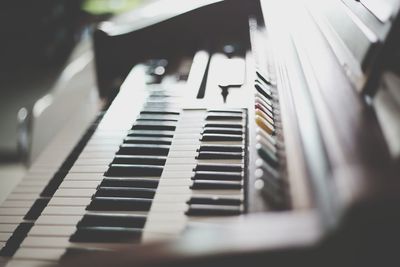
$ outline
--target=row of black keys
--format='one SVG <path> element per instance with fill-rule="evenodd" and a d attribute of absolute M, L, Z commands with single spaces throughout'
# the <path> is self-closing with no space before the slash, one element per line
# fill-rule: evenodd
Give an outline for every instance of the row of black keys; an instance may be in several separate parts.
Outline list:
<path fill-rule="evenodd" d="M 149 211 L 157 188 L 158 179 L 144 178 L 148 176 L 160 176 L 168 154 L 169 146 L 146 144 L 132 145 L 128 149 L 121 147 L 105 175 L 107 177 L 102 182 L 87 209 L 97 211 Z M 130 222 L 129 226 L 121 224 L 121 217 L 110 215 L 105 215 L 106 221 L 99 219 L 99 215 L 86 215 L 77 226 L 77 230 L 70 240 L 76 242 L 121 242 L 125 240 L 132 241 L 141 236 L 143 225 L 135 227 Z M 241 189 L 242 171 L 241 165 L 199 164 L 195 169 L 193 189 Z M 210 197 L 194 197 L 188 202 L 189 208 L 186 214 L 190 216 L 214 216 L 237 215 L 241 214 L 241 200 L 237 199 Z M 242 152 L 242 148 L 233 147 L 224 152 L 229 153 L 229 151 Z M 220 146 L 209 147 L 214 152 L 219 152 Z M 89 216 L 97 216 L 95 220 L 91 220 L 87 223 Z M 215 175 L 213 180 L 207 181 L 211 176 Z M 215 177 L 219 177 L 220 181 L 215 181 Z M 158 134 L 154 129 L 151 134 Z M 163 155 L 155 152 L 163 151 Z M 207 150 L 206 147 L 199 150 Z M 235 181 L 224 181 L 228 179 Z M 130 134 L 135 133 L 134 129 Z"/>

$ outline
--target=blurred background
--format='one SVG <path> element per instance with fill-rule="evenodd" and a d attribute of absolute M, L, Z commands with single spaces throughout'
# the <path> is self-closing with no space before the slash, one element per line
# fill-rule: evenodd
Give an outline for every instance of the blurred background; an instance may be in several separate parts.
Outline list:
<path fill-rule="evenodd" d="M 1 125 L 0 139 L 0 201 L 19 180 L 25 174 L 27 166 L 25 151 L 21 147 L 21 123 L 17 120 L 23 120 L 32 109 L 36 102 L 55 89 L 57 82 L 59 83 L 60 76 L 73 57 L 77 58 L 89 50 L 91 46 L 90 36 L 96 24 L 115 15 L 130 11 L 154 1 L 155 0 L 47 0 L 31 1 L 27 0 L 17 1 L 6 0 L 1 2 L 0 15 L 0 118 Z"/>

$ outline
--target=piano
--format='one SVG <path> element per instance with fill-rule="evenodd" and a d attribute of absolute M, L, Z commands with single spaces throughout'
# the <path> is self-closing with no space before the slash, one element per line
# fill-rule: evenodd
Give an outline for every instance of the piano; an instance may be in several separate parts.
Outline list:
<path fill-rule="evenodd" d="M 100 24 L 93 36 L 97 91 L 104 104 L 95 110 L 78 110 L 78 120 L 65 124 L 62 129 L 32 163 L 27 175 L 0 206 L 0 242 L 2 266 L 14 267 L 64 264 L 79 265 L 79 258 L 98 266 L 118 265 L 147 266 L 237 266 L 250 263 L 254 266 L 340 266 L 398 266 L 399 214 L 400 195 L 399 170 L 400 89 L 399 0 L 381 0 L 279 0 L 209 0 L 183 5 L 158 17 L 139 20 L 123 15 Z"/>

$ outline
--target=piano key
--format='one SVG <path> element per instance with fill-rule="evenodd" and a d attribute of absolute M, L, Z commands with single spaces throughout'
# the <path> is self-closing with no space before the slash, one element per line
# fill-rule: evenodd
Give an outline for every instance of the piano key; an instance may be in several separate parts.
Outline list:
<path fill-rule="evenodd" d="M 176 127 L 176 125 L 175 124 L 162 122 L 156 123 L 147 123 L 144 121 L 140 121 L 142 122 L 135 123 L 132 127 L 131 129 L 134 130 L 144 130 L 159 131 L 157 130 L 163 131 L 167 130 L 168 131 L 174 131 Z"/>
<path fill-rule="evenodd" d="M 212 113 L 226 113 L 239 114 L 243 114 L 243 110 L 237 109 L 221 109 L 223 110 L 219 109 L 208 109 L 207 112 Z"/>
<path fill-rule="evenodd" d="M 190 205 L 188 210 L 185 214 L 189 216 L 233 216 L 240 215 L 242 212 L 240 206 L 233 206 L 211 205 L 207 205 L 194 204 Z"/>
<path fill-rule="evenodd" d="M 61 183 L 59 189 L 92 189 L 96 188 L 99 184 L 100 183 L 100 179 L 97 181 L 69 181 L 71 180 L 64 181 Z M 101 175 L 98 176 L 101 177 Z"/>
<path fill-rule="evenodd" d="M 106 178 L 101 182 L 100 187 L 126 187 L 133 188 L 131 187 L 144 188 L 157 188 L 159 181 L 154 179 L 150 179 L 130 178 Z"/>
<path fill-rule="evenodd" d="M 7 257 L 11 257 L 19 247 L 21 243 L 25 238 L 32 227 L 34 223 L 24 223 L 26 222 L 19 224 L 15 231 L 11 235 L 3 249 L 1 250 L 0 255 L 3 256 Z"/>
<path fill-rule="evenodd" d="M 8 224 L 1 222 L 0 225 L 0 232 L 3 233 L 10 233 L 12 232 L 17 228 L 18 224 Z"/>
<path fill-rule="evenodd" d="M 62 216 L 65 215 L 69 215 L 73 216 L 75 215 L 77 216 L 86 214 L 85 213 L 85 206 L 47 206 L 42 212 L 43 215 L 58 215 Z"/>
<path fill-rule="evenodd" d="M 243 137 L 239 135 L 218 134 L 210 134 L 204 133 L 201 139 L 201 141 L 239 141 L 237 142 L 243 141 Z"/>
<path fill-rule="evenodd" d="M 163 138 L 172 138 L 174 135 L 174 131 L 156 131 L 138 130 L 129 130 L 127 136 L 130 137 L 144 137 Z"/>
<path fill-rule="evenodd" d="M 122 144 L 117 154 L 122 155 L 150 155 L 163 156 L 167 156 L 170 148 L 170 146 L 166 145 L 152 145 L 138 144 L 132 145 L 134 144 Z"/>
<path fill-rule="evenodd" d="M 144 188 L 132 188 L 104 187 L 99 187 L 96 193 L 95 194 L 96 197 L 118 197 L 139 198 L 153 198 L 156 192 L 156 189 Z"/>
<path fill-rule="evenodd" d="M 91 198 L 91 196 L 87 196 L 89 197 L 81 197 L 83 198 L 77 197 L 55 197 L 51 198 L 48 204 L 50 206 L 85 206 L 90 202 Z"/>
<path fill-rule="evenodd" d="M 136 198 L 114 197 L 94 197 L 89 205 L 88 204 L 87 210 L 100 211 L 149 211 L 153 200 L 146 198 Z"/>
<path fill-rule="evenodd" d="M 140 177 L 157 176 L 161 176 L 161 175 L 163 171 L 163 166 L 151 165 L 147 165 L 125 164 L 111 164 L 108 170 L 106 171 L 105 176 L 110 177 Z"/>
<path fill-rule="evenodd" d="M 176 118 L 146 118 L 140 117 L 136 119 L 136 122 L 166 122 L 176 122 L 179 120 Z"/>
<path fill-rule="evenodd" d="M 160 166 L 165 164 L 167 157 L 149 156 L 144 156 L 124 155 L 116 155 L 112 162 L 112 163 L 117 164 L 133 164 L 154 165 L 160 165 Z"/>
<path fill-rule="evenodd" d="M 242 188 L 242 184 L 241 182 L 233 181 L 222 181 L 202 180 L 195 180 L 190 188 L 196 190 L 223 190 L 235 190 L 240 189 Z"/>
<path fill-rule="evenodd" d="M 34 201 L 30 200 L 5 200 L 1 205 L 0 207 L 5 207 L 3 208 L 10 207 L 16 207 L 16 208 L 20 207 L 24 207 L 29 208 L 33 205 Z"/>
<path fill-rule="evenodd" d="M 203 133 L 204 134 L 224 134 L 239 135 L 243 135 L 243 130 L 241 129 L 231 128 L 217 128 L 205 127 Z"/>
<path fill-rule="evenodd" d="M 186 202 L 189 204 L 196 204 L 215 205 L 231 205 L 238 206 L 242 204 L 242 200 L 238 198 L 231 198 L 215 196 L 214 197 L 210 197 L 202 196 L 204 197 L 199 197 L 193 196 L 195 197 L 191 197 L 189 201 Z"/>
<path fill-rule="evenodd" d="M 49 203 L 49 199 L 41 198 L 39 200 L 38 198 L 30 208 L 28 212 L 25 214 L 24 219 L 27 220 L 35 220 L 39 217 L 43 210 L 47 205 Z"/>
<path fill-rule="evenodd" d="M 194 169 L 196 171 L 211 171 L 230 172 L 241 172 L 243 169 L 243 165 L 241 164 L 228 164 L 230 163 L 224 164 L 219 164 L 213 163 L 215 164 L 207 163 L 198 163 Z"/>
<path fill-rule="evenodd" d="M 94 248 L 90 248 L 80 247 L 82 248 L 74 247 L 70 247 L 65 250 L 65 252 L 60 259 L 60 262 L 66 261 L 89 254 L 102 252 L 102 253 L 111 251 L 113 250 L 107 249 Z"/>
<path fill-rule="evenodd" d="M 55 193 L 53 197 L 78 197 L 80 198 L 85 197 L 89 197 L 95 193 L 96 189 L 94 188 L 90 189 L 74 188 L 67 188 L 69 189 L 63 188 L 59 188 Z"/>
<path fill-rule="evenodd" d="M 68 237 L 74 233 L 76 229 L 76 226 L 74 225 L 65 226 L 61 225 L 34 225 L 30 230 L 28 234 L 30 236 L 66 236 Z"/>
<path fill-rule="evenodd" d="M 199 151 L 202 152 L 242 152 L 243 150 L 243 146 L 241 145 L 206 145 L 204 144 L 200 146 Z"/>
<path fill-rule="evenodd" d="M 90 166 L 92 165 L 74 165 L 69 171 L 69 173 L 98 173 L 100 174 L 104 173 L 107 169 L 107 165 L 96 165 Z"/>
<path fill-rule="evenodd" d="M 68 215 L 42 215 L 35 221 L 35 225 L 58 225 L 75 226 L 82 217 L 83 216 L 75 215 L 74 216 Z"/>
<path fill-rule="evenodd" d="M 102 227 L 84 227 L 79 229 L 71 236 L 70 241 L 73 242 L 79 242 L 92 243 L 97 242 L 114 243 L 112 242 L 119 243 L 131 243 L 140 241 L 143 232 L 141 229 L 127 228 Z"/>
<path fill-rule="evenodd" d="M 129 144 L 150 144 L 167 145 L 171 145 L 172 139 L 170 138 L 166 138 L 144 137 L 126 137 L 123 142 Z"/>
<path fill-rule="evenodd" d="M 214 180 L 219 181 L 223 180 L 230 181 L 240 181 L 244 178 L 241 172 L 223 172 L 203 171 L 197 171 L 194 175 L 192 179 L 197 180 Z"/>
<path fill-rule="evenodd" d="M 54 248 L 45 248 L 47 249 L 39 248 L 20 248 L 13 257 L 13 259 L 35 260 L 54 261 L 55 261 L 59 260 L 64 253 L 66 249 Z"/>
<path fill-rule="evenodd" d="M 23 221 L 23 216 L 13 215 L 0 215 L 0 222 L 6 224 L 18 224 Z"/>
<path fill-rule="evenodd" d="M 176 111 L 168 110 L 164 110 L 166 111 L 159 109 L 160 110 L 152 109 L 153 110 L 147 109 L 149 110 L 144 110 L 140 112 L 140 114 L 144 114 L 159 115 L 180 115 L 180 111 L 174 110 Z"/>
<path fill-rule="evenodd" d="M 243 159 L 243 153 L 241 152 L 206 152 L 200 151 L 198 154 L 197 159 L 221 159 L 225 160 L 232 159 Z"/>
<path fill-rule="evenodd" d="M 241 123 L 223 123 L 214 122 L 210 123 L 206 123 L 204 127 L 209 128 L 232 128 L 241 129 L 243 128 L 243 124 Z"/>
<path fill-rule="evenodd" d="M 211 120 L 220 120 L 235 121 L 239 121 L 243 120 L 243 118 L 241 114 L 235 114 L 217 113 L 208 113 L 207 117 L 206 115 L 206 120 L 210 121 Z"/>
<path fill-rule="evenodd" d="M 12 233 L 13 232 L 8 232 L 10 233 L 0 233 L 0 242 L 5 242 L 11 237 Z"/>
<path fill-rule="evenodd" d="M 33 200 L 33 201 L 39 197 L 39 193 L 14 193 L 12 192 L 11 194 L 7 196 L 7 200 Z"/>
<path fill-rule="evenodd" d="M 165 120 L 170 120 L 177 121 L 179 119 L 179 115 L 173 115 L 161 114 L 163 115 L 157 114 L 140 114 L 137 118 L 138 120 L 142 119 Z"/>
<path fill-rule="evenodd" d="M 38 236 L 29 236 L 25 238 L 21 244 L 21 247 L 26 248 L 61 248 L 65 249 L 67 247 L 71 245 L 69 241 L 69 237 Z"/>
<path fill-rule="evenodd" d="M 96 226 L 103 227 L 101 226 L 108 227 L 113 227 L 140 228 L 144 227 L 146 221 L 146 217 L 141 215 L 121 215 L 99 214 L 87 214 L 77 223 L 77 228 L 84 227 L 98 227 Z"/>

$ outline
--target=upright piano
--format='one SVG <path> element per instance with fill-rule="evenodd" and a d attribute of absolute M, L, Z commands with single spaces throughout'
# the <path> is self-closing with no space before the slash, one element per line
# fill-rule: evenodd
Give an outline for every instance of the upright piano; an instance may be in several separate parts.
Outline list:
<path fill-rule="evenodd" d="M 400 186 L 399 180 L 400 152 L 400 53 L 399 0 L 260 0 L 209 0 L 177 5 L 174 12 L 138 21 L 125 15 L 100 24 L 93 36 L 97 86 L 103 105 L 96 115 L 79 115 L 80 123 L 67 123 L 32 164 L 28 174 L 0 206 L 0 254 L 4 267 L 45 266 L 51 264 L 114 266 L 228 266 L 270 266 L 399 266 Z M 154 9 L 141 10 L 151 15 Z M 177 0 L 163 4 L 175 5 Z"/>

